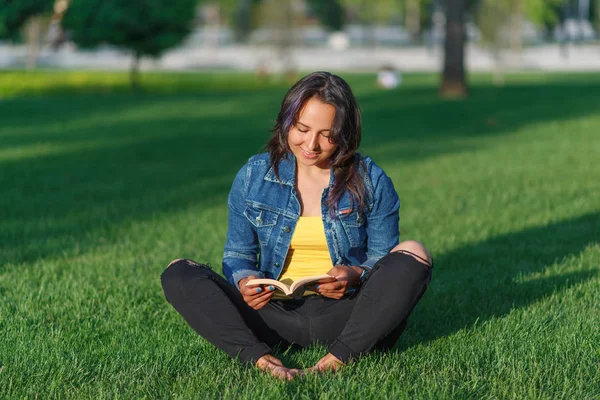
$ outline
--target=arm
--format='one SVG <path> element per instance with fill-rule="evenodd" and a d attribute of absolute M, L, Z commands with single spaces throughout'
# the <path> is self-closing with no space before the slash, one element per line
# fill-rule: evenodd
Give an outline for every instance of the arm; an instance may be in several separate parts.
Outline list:
<path fill-rule="evenodd" d="M 259 278 L 263 278 L 264 274 L 257 267 L 259 250 L 259 243 L 256 232 L 252 225 L 244 215 L 245 203 L 248 185 L 247 176 L 248 168 L 246 164 L 237 174 L 234 180 L 228 199 L 228 226 L 227 237 L 224 250 L 223 265 L 223 272 L 228 281 L 239 289 L 238 285 L 239 281 L 250 276 Z"/>
<path fill-rule="evenodd" d="M 399 242 L 399 213 L 400 201 L 390 178 L 378 167 L 371 166 L 378 169 L 372 175 L 373 199 L 372 208 L 367 211 L 366 219 L 367 247 L 367 259 L 359 266 L 368 271 L 372 268 L 379 259 L 388 254 Z"/>
<path fill-rule="evenodd" d="M 361 276 L 364 271 L 369 271 L 379 259 L 388 254 L 391 249 L 399 243 L 399 199 L 391 180 L 380 168 L 372 166 L 377 169 L 371 175 L 372 191 L 373 195 L 371 208 L 366 211 L 367 252 L 367 259 L 359 266 L 349 266 L 337 265 L 327 273 L 338 278 L 335 282 L 322 284 L 316 289 L 318 293 L 326 297 L 337 299 L 341 298 L 350 287 L 357 286 L 362 283 Z"/>

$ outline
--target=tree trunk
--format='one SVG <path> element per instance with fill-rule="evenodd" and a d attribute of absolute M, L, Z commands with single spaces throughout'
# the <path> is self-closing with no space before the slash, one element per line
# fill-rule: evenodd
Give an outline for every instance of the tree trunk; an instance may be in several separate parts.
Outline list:
<path fill-rule="evenodd" d="M 41 16 L 37 15 L 32 17 L 31 17 L 26 26 L 26 31 L 28 46 L 28 54 L 26 66 L 27 70 L 34 70 L 37 65 L 37 59 L 39 54 L 42 30 L 42 25 Z"/>
<path fill-rule="evenodd" d="M 130 70 L 130 79 L 131 89 L 134 91 L 139 91 L 140 87 L 139 74 L 139 68 L 141 55 L 136 51 L 135 50 L 133 57 Z"/>
<path fill-rule="evenodd" d="M 511 17 L 511 25 L 510 48 L 513 53 L 517 54 L 519 58 L 522 51 L 523 46 L 522 39 L 521 24 L 523 17 L 523 5 L 521 0 L 514 1 Z"/>
<path fill-rule="evenodd" d="M 251 4 L 250 0 L 237 0 L 237 8 L 235 13 L 235 17 L 236 23 L 234 27 L 235 38 L 238 43 L 246 43 L 248 40 L 252 25 L 251 8 Z"/>
<path fill-rule="evenodd" d="M 414 41 L 418 39 L 421 31 L 420 20 L 421 19 L 420 12 L 420 0 L 407 0 L 406 5 L 406 17 L 405 24 Z"/>
<path fill-rule="evenodd" d="M 464 64 L 466 33 L 464 20 L 466 8 L 466 0 L 446 0 L 446 20 L 444 52 L 444 66 L 440 91 L 440 95 L 444 97 L 454 98 L 466 96 L 468 92 L 465 80 L 465 71 Z"/>

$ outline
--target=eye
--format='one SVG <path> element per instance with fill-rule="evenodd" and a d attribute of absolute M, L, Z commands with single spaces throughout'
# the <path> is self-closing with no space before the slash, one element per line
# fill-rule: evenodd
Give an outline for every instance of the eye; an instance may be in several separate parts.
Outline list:
<path fill-rule="evenodd" d="M 330 139 L 330 134 L 320 133 L 321 136 L 325 138 Z"/>

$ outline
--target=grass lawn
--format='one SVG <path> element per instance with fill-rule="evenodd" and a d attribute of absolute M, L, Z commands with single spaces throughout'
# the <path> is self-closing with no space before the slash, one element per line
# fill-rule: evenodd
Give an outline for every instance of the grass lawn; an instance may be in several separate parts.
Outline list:
<path fill-rule="evenodd" d="M 243 75 L 144 75 L 147 90 L 139 95 L 127 92 L 127 74 L 24 72 L 0 72 L 0 398 L 322 398 L 462 398 L 599 399 L 600 387 L 600 75 L 511 75 L 502 89 L 491 86 L 489 76 L 473 75 L 471 97 L 463 101 L 442 101 L 435 94 L 437 75 L 407 75 L 400 90 L 385 93 L 376 89 L 373 75 L 342 75 L 351 81 L 364 112 L 363 150 L 391 175 L 401 199 L 401 238 L 421 240 L 432 250 L 436 263 L 432 284 L 410 319 L 407 330 L 391 353 L 375 353 L 335 374 L 312 376 L 285 383 L 232 361 L 194 333 L 164 299 L 158 277 L 170 260 L 184 256 L 219 268 L 226 231 L 226 198 L 233 176 L 249 156 L 262 150 L 287 85 L 280 82 L 262 83 Z M 292 367 L 309 367 L 326 353 L 319 347 L 279 354 Z"/>

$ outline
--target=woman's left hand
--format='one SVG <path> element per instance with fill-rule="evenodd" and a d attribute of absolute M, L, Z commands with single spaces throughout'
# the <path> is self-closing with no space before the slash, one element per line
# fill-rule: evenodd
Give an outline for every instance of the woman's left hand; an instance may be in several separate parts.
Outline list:
<path fill-rule="evenodd" d="M 315 291 L 325 297 L 336 299 L 342 298 L 348 288 L 356 286 L 360 283 L 360 276 L 363 270 L 359 267 L 351 266 L 338 265 L 329 270 L 327 274 L 336 278 L 336 281 L 328 283 L 320 283 L 315 286 Z"/>

